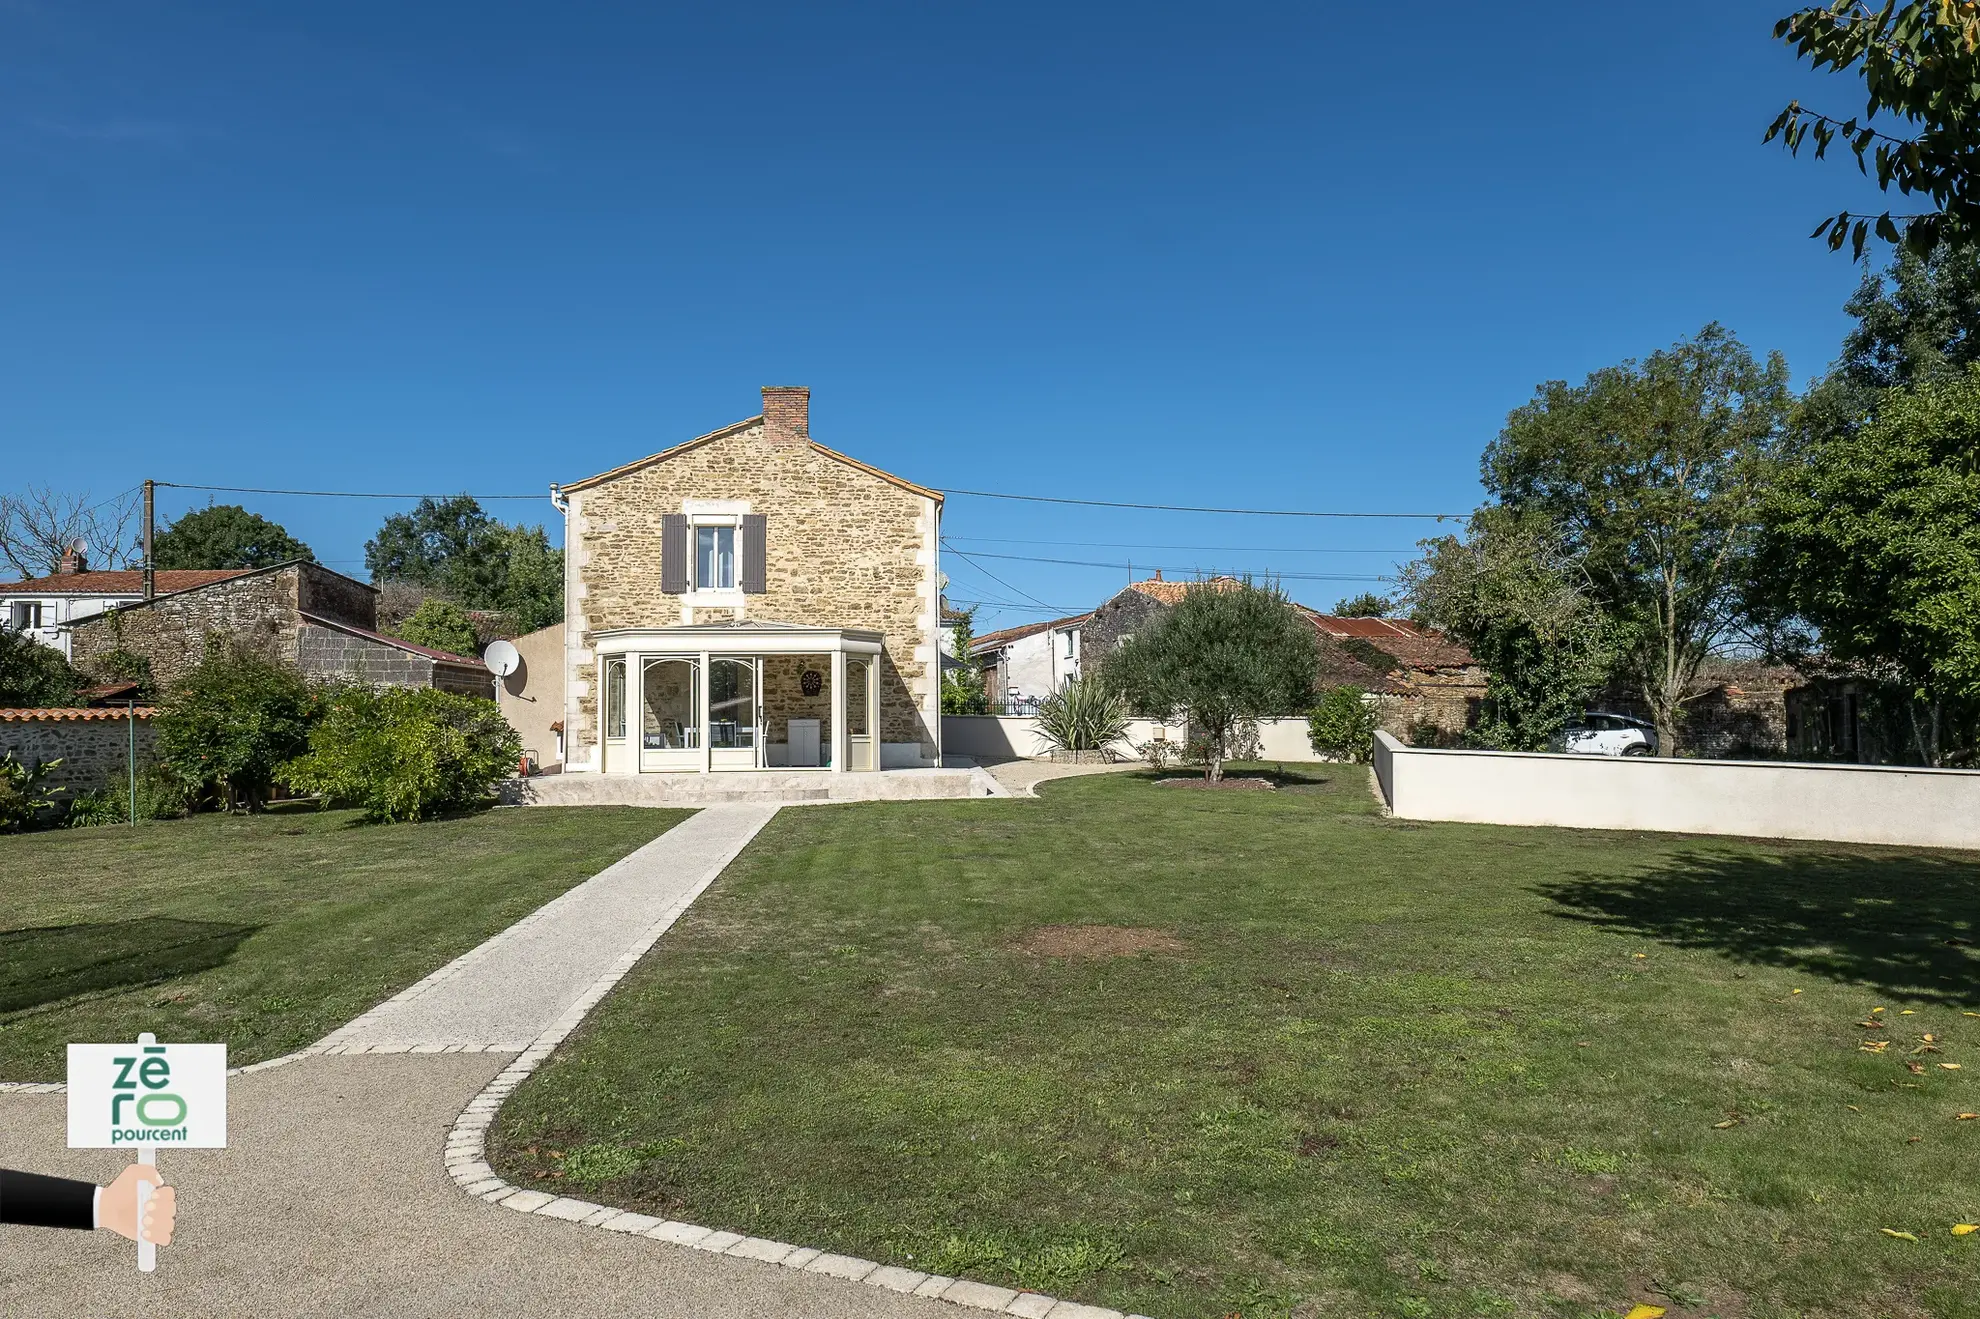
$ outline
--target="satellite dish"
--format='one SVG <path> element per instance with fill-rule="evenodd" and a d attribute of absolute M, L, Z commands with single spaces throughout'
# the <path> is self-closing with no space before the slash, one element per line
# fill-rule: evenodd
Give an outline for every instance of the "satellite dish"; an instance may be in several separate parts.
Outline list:
<path fill-rule="evenodd" d="M 505 640 L 495 640 L 483 651 L 482 660 L 485 667 L 498 678 L 504 678 L 516 672 L 521 665 L 521 657 L 513 644 Z"/>

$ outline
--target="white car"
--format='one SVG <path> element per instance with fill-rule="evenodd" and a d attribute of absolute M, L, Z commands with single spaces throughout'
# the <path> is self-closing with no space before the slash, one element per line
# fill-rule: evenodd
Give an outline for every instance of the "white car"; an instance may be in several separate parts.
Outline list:
<path fill-rule="evenodd" d="M 1591 712 L 1566 724 L 1555 739 L 1555 750 L 1570 754 L 1618 756 L 1653 756 L 1657 750 L 1657 736 L 1654 726 L 1642 720 L 1623 715 Z"/>

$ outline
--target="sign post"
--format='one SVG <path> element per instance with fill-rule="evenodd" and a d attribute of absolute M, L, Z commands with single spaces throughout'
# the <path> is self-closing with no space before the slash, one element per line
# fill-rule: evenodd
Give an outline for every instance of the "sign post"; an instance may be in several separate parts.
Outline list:
<path fill-rule="evenodd" d="M 159 1144 L 181 1148 L 224 1148 L 226 1144 L 226 1046 L 222 1044 L 159 1044 L 152 1033 L 141 1034 L 136 1044 L 69 1044 L 68 1053 L 67 1145 L 71 1148 L 133 1148 L 139 1164 L 154 1166 Z M 155 1246 L 143 1238 L 144 1213 L 154 1190 L 149 1182 L 137 1183 L 138 1267 L 144 1273 L 155 1269 Z"/>

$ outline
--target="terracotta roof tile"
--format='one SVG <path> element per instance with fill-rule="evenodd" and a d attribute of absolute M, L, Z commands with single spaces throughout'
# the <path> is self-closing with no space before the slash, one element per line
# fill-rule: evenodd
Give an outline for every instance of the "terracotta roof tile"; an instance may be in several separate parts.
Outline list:
<path fill-rule="evenodd" d="M 71 707 L 52 707 L 48 708 L 0 708 L 0 722 L 50 722 L 125 721 L 133 712 L 129 707 L 107 707 L 93 708 Z M 138 719 L 151 719 L 157 712 L 156 707 L 139 706 L 133 711 Z"/>
<path fill-rule="evenodd" d="M 1240 588 L 1243 584 L 1235 577 L 1219 576 L 1191 581 L 1173 581 L 1158 579 L 1150 579 L 1131 583 L 1129 588 L 1155 599 L 1162 604 L 1171 605 L 1179 603 L 1190 589 L 1205 587 L 1219 591 L 1227 591 Z"/>
<path fill-rule="evenodd" d="M 1477 663 L 1465 648 L 1441 633 L 1407 620 L 1379 618 L 1341 618 L 1314 613 L 1312 617 L 1316 627 L 1326 635 L 1338 640 L 1359 639 L 1394 657 L 1401 667 L 1426 668 L 1463 668 Z"/>
<path fill-rule="evenodd" d="M 0 584 L 0 595 L 23 594 L 122 594 L 137 595 L 142 593 L 143 577 L 141 569 L 123 570 L 93 570 L 70 574 L 60 574 Z M 247 574 L 253 569 L 226 569 L 222 570 L 157 570 L 154 575 L 155 589 L 160 595 L 195 588 Z"/>
<path fill-rule="evenodd" d="M 1049 621 L 1026 624 L 989 633 L 971 639 L 969 650 L 973 653 L 1005 644 L 1052 629 L 1084 622 L 1092 616 L 1090 612 Z"/>

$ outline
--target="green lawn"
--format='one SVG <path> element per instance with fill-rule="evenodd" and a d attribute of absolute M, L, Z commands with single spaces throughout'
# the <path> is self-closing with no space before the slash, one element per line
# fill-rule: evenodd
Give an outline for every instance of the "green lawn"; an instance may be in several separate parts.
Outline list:
<path fill-rule="evenodd" d="M 1683 1316 L 1980 1316 L 1980 1234 L 1954 1239 L 1953 1224 L 1980 1221 L 1980 1122 L 1956 1119 L 1980 1105 L 1980 857 L 1838 846 L 1418 824 L 1381 819 L 1359 769 L 1274 793 L 1203 793 L 1112 775 L 1048 784 L 1041 800 L 820 806 L 784 812 L 503 1112 L 495 1158 L 512 1179 L 691 1221 L 1163 1316 L 1612 1316 L 1641 1301 Z M 1110 957 L 1053 955 L 1098 936 L 1040 929 L 1087 924 L 1159 931 L 1167 949 Z"/>
<path fill-rule="evenodd" d="M 415 825 L 362 825 L 352 813 L 291 809 L 253 817 L 201 816 L 186 821 L 0 836 L 0 1080 L 60 1080 L 66 1042 L 128 1040 L 146 1029 L 167 1040 L 225 1041 L 235 1066 L 303 1048 L 669 828 L 686 813 L 626 808 L 501 810 Z"/>

